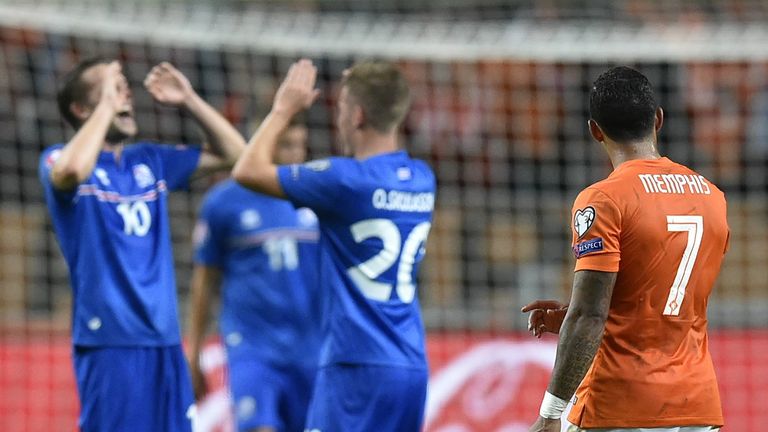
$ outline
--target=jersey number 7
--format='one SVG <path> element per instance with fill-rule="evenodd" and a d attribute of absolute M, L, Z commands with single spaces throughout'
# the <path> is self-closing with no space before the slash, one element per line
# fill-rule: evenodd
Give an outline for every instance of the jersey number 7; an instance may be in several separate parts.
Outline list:
<path fill-rule="evenodd" d="M 667 228 L 669 232 L 688 232 L 686 248 L 685 249 L 667 300 L 663 315 L 668 316 L 678 316 L 680 312 L 680 307 L 683 301 L 688 283 L 700 248 L 703 234 L 703 217 L 698 215 L 667 215 Z"/>
<path fill-rule="evenodd" d="M 393 221 L 386 219 L 368 219 L 353 224 L 350 229 L 356 243 L 360 243 L 370 238 L 379 238 L 382 242 L 383 248 L 380 252 L 361 264 L 348 269 L 347 274 L 355 283 L 366 298 L 384 302 L 390 299 L 393 288 L 392 284 L 376 281 L 379 276 L 397 263 L 399 258 L 396 292 L 400 300 L 404 303 L 410 303 L 414 300 L 416 288 L 412 280 L 412 272 L 420 247 L 426 240 L 431 226 L 430 222 L 423 222 L 415 226 L 402 244 L 400 231 Z"/>

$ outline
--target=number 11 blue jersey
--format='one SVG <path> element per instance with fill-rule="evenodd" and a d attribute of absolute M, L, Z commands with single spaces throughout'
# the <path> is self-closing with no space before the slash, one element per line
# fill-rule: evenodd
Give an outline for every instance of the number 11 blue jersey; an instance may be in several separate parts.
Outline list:
<path fill-rule="evenodd" d="M 321 350 L 320 366 L 340 363 L 363 364 L 426 368 L 423 325 L 417 297 L 416 276 L 430 227 L 434 205 L 436 184 L 433 172 L 424 161 L 412 159 L 404 150 L 360 160 L 338 157 L 279 167 L 278 174 L 284 192 L 295 205 L 312 208 L 320 219 L 320 268 L 321 293 L 324 303 L 324 338 Z"/>

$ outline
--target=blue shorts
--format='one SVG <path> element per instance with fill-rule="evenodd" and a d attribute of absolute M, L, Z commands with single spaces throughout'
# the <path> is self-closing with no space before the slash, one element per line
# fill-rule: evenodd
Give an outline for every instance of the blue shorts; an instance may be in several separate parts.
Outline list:
<path fill-rule="evenodd" d="M 81 407 L 79 425 L 81 432 L 158 431 L 191 432 L 191 422 L 188 414 L 194 400 L 187 364 L 180 345 L 167 347 L 89 347 L 75 346 L 74 351 L 75 372 Z"/>
<path fill-rule="evenodd" d="M 276 366 L 254 359 L 244 360 L 239 359 L 228 362 L 230 389 L 232 394 L 234 415 L 239 431 L 247 431 L 261 427 L 270 426 L 281 432 L 303 432 L 317 367 L 300 367 Z"/>
<path fill-rule="evenodd" d="M 310 406 L 306 428 L 309 432 L 417 432 L 421 430 L 425 403 L 428 374 L 427 370 L 396 367 L 367 365 L 343 365 L 337 364 L 321 368 L 318 372 L 315 389 Z"/>

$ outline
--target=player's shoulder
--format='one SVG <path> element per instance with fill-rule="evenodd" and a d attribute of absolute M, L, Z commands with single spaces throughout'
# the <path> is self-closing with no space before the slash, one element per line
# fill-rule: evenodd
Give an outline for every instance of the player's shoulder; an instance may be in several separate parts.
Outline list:
<path fill-rule="evenodd" d="M 623 185 L 614 178 L 610 178 L 610 177 L 596 182 L 582 189 L 578 195 L 576 201 L 593 200 L 609 201 L 615 204 L 620 200 L 621 192 L 619 191 L 623 190 Z"/>
<path fill-rule="evenodd" d="M 344 156 L 330 156 L 328 157 L 318 158 L 307 161 L 301 164 L 304 167 L 319 172 L 336 169 L 343 167 L 348 167 L 357 165 L 357 161 L 353 158 Z"/>
<path fill-rule="evenodd" d="M 397 182 L 405 181 L 425 182 L 435 183 L 435 176 L 434 172 L 428 163 L 421 159 L 412 157 L 406 150 L 400 150 L 399 151 L 382 155 L 368 159 L 364 162 L 367 168 L 375 171 L 379 171 L 388 178 L 394 168 Z"/>
<path fill-rule="evenodd" d="M 342 176 L 351 173 L 356 173 L 360 167 L 358 162 L 353 158 L 341 156 L 332 156 L 323 158 L 315 159 L 299 164 L 292 166 L 299 167 L 312 171 L 316 173 L 323 173 L 332 176 Z"/>
<path fill-rule="evenodd" d="M 603 179 L 595 182 L 583 189 L 579 195 L 580 197 L 584 196 L 609 199 L 617 203 L 630 199 L 637 196 L 632 190 L 637 184 L 637 172 L 643 172 L 645 168 L 649 168 L 644 163 L 648 161 L 635 160 L 626 162 L 612 171 L 610 175 Z M 658 170 L 659 166 L 655 166 L 649 169 L 654 172 Z"/>
<path fill-rule="evenodd" d="M 205 199 L 210 200 L 220 200 L 226 197 L 226 195 L 230 194 L 234 191 L 237 184 L 233 179 L 229 178 L 218 182 L 209 188 L 205 195 Z"/>
<path fill-rule="evenodd" d="M 704 175 L 686 165 L 674 161 L 670 161 L 674 166 L 684 174 L 694 176 L 699 178 L 701 182 L 703 182 L 705 187 L 704 189 L 710 191 L 715 194 L 724 196 L 724 192 L 712 181 Z"/>
<path fill-rule="evenodd" d="M 235 190 L 236 183 L 230 179 L 227 179 L 213 185 L 203 196 L 201 208 L 203 212 L 210 214 L 220 210 L 237 201 L 236 197 L 232 197 Z"/>
<path fill-rule="evenodd" d="M 336 184 L 343 187 L 352 187 L 357 184 L 363 178 L 364 168 L 362 163 L 354 158 L 342 156 L 335 156 L 304 162 L 303 167 L 321 175 L 324 182 L 329 183 Z"/>
<path fill-rule="evenodd" d="M 430 165 L 423 159 L 415 158 L 409 155 L 408 157 L 412 165 L 418 172 L 426 177 L 435 181 L 435 175 L 434 171 Z"/>
<path fill-rule="evenodd" d="M 64 145 L 63 143 L 57 143 L 44 148 L 40 155 L 40 163 L 48 168 L 51 168 L 56 160 L 60 155 Z"/>

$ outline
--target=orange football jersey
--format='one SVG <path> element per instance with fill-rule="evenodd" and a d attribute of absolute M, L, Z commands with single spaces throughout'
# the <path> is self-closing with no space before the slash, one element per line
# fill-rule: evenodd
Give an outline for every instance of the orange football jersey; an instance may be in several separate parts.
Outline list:
<path fill-rule="evenodd" d="M 716 378 L 708 347 L 706 310 L 709 296 L 719 272 L 729 239 L 724 193 L 703 177 L 686 167 L 664 158 L 654 160 L 634 160 L 623 163 L 606 179 L 586 188 L 576 199 L 573 210 L 573 250 L 577 258 L 575 270 L 618 272 L 603 339 L 591 367 L 577 391 L 569 422 L 584 428 L 621 428 L 708 425 L 718 426 L 724 424 Z"/>

